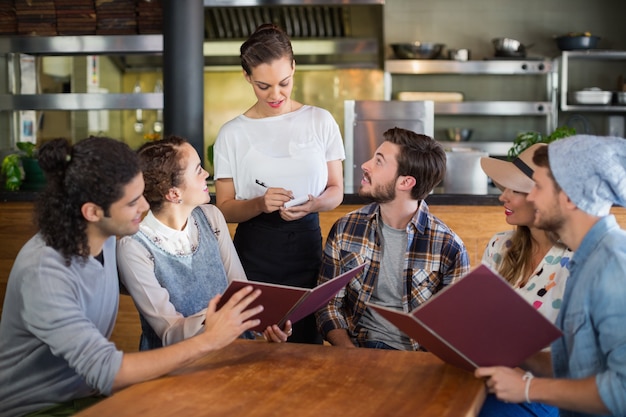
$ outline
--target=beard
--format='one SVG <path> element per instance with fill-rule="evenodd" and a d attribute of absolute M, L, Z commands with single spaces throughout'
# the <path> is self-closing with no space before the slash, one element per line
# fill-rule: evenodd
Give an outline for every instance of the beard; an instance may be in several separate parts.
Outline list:
<path fill-rule="evenodd" d="M 380 204 L 389 202 L 395 199 L 396 195 L 395 186 L 395 179 L 386 184 L 380 185 L 375 186 L 370 183 L 370 191 L 365 191 L 362 184 L 359 190 L 359 196 L 369 198 Z"/>
<path fill-rule="evenodd" d="M 541 215 L 535 214 L 535 217 L 533 226 L 543 230 L 557 234 L 563 228 L 564 224 L 564 218 L 561 214 L 560 210 L 556 207 L 552 207 L 552 211 L 549 213 L 545 213 L 545 212 Z"/>

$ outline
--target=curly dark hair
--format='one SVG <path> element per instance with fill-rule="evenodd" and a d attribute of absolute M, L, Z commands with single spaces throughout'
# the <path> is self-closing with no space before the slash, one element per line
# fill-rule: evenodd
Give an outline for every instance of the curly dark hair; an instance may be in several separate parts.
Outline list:
<path fill-rule="evenodd" d="M 240 46 L 240 55 L 241 65 L 247 75 L 251 75 L 253 69 L 262 64 L 267 64 L 273 61 L 287 57 L 293 62 L 294 56 L 291 43 L 287 34 L 277 25 L 270 23 L 266 23 L 257 27 L 256 31 Z"/>
<path fill-rule="evenodd" d="M 384 140 L 396 144 L 400 146 L 400 151 L 398 155 L 398 175 L 413 176 L 416 180 L 416 185 L 412 188 L 411 193 L 412 198 L 418 200 L 424 199 L 433 189 L 438 184 L 443 180 L 446 172 L 446 155 L 444 150 L 440 143 L 428 136 L 423 134 L 419 134 L 412 131 L 396 127 L 387 130 L 383 135 Z"/>
<path fill-rule="evenodd" d="M 165 197 L 172 187 L 179 187 L 183 182 L 184 168 L 182 164 L 183 153 L 179 151 L 183 144 L 187 143 L 186 139 L 179 136 L 172 135 L 164 139 L 146 143 L 139 148 L 138 153 L 145 183 L 144 196 L 148 202 L 153 213 L 157 213 L 162 209 L 165 201 Z"/>
<path fill-rule="evenodd" d="M 69 140 L 63 138 L 55 139 L 44 144 L 39 151 L 39 163 L 46 176 L 47 183 L 36 204 L 35 218 L 41 234 L 46 244 L 59 251 L 65 258 L 69 266 L 73 257 L 80 257 L 84 263 L 90 254 L 89 242 L 86 234 L 87 222 L 80 210 L 85 203 L 92 202 L 103 209 L 105 216 L 109 216 L 110 205 L 122 198 L 125 186 L 131 182 L 140 172 L 138 157 L 126 143 L 107 137 L 95 137 L 91 136 L 72 145 Z"/>

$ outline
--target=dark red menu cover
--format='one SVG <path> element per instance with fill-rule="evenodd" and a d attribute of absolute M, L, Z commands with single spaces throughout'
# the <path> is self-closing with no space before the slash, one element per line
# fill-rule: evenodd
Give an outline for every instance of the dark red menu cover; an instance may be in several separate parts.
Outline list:
<path fill-rule="evenodd" d="M 561 331 L 518 294 L 502 277 L 485 265 L 480 265 L 457 282 L 445 288 L 412 312 L 406 313 L 369 303 L 367 305 L 376 311 L 406 334 L 444 361 L 461 368 L 472 371 L 477 367 L 488 366 L 501 366 L 516 367 L 529 357 L 547 346 L 562 335 Z"/>
<path fill-rule="evenodd" d="M 261 289 L 261 294 L 251 306 L 263 305 L 264 309 L 261 313 L 254 317 L 260 319 L 262 323 L 251 330 L 262 332 L 269 325 L 278 324 L 281 328 L 288 319 L 293 323 L 298 321 L 321 308 L 355 276 L 364 269 L 364 263 L 312 289 L 288 286 L 254 281 L 232 281 L 227 288 L 218 304 L 217 309 L 221 308 L 234 293 L 247 285 L 251 285 L 256 289 Z"/>

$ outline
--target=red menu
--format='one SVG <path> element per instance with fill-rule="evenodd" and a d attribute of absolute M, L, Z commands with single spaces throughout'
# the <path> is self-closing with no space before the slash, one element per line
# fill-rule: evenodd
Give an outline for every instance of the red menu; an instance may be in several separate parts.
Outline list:
<path fill-rule="evenodd" d="M 232 281 L 224 293 L 217 307 L 218 309 L 222 307 L 232 295 L 242 288 L 249 285 L 261 290 L 261 294 L 251 306 L 263 305 L 264 309 L 261 313 L 254 317 L 260 319 L 262 323 L 251 330 L 262 332 L 269 325 L 277 324 L 282 328 L 285 322 L 290 319 L 293 324 L 321 308 L 355 276 L 364 269 L 364 263 L 312 289 L 296 287 L 253 281 Z"/>
<path fill-rule="evenodd" d="M 488 366 L 501 366 L 516 367 L 529 357 L 547 346 L 562 335 L 561 331 L 518 294 L 502 277 L 485 265 L 480 265 L 457 282 L 445 288 L 409 314 L 370 303 L 366 304 L 373 309 L 429 351 L 450 364 L 472 371 L 477 367 Z"/>

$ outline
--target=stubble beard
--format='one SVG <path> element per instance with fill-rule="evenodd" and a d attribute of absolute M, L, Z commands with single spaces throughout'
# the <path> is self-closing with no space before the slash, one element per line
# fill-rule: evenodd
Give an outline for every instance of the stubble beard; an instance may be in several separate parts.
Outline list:
<path fill-rule="evenodd" d="M 542 230 L 550 232 L 557 233 L 562 229 L 564 224 L 564 220 L 559 212 L 554 211 L 552 215 L 546 216 L 544 213 L 543 217 L 535 214 L 534 226 Z"/>
<path fill-rule="evenodd" d="M 394 180 L 384 185 L 376 186 L 372 186 L 370 181 L 371 191 L 368 192 L 364 190 L 363 186 L 360 187 L 359 192 L 359 196 L 369 198 L 379 204 L 387 203 L 394 200 L 396 196 L 395 185 L 395 180 Z"/>

